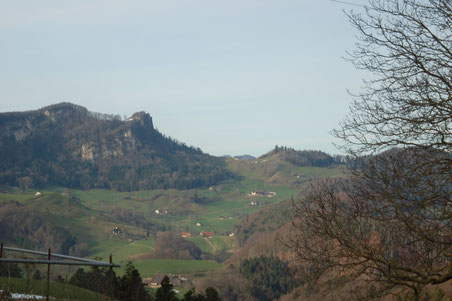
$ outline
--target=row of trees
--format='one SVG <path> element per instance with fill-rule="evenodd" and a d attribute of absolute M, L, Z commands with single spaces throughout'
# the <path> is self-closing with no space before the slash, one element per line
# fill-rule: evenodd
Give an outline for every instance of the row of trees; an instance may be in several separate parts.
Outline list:
<path fill-rule="evenodd" d="M 115 299 L 123 301 L 144 301 L 148 300 L 163 301 L 174 301 L 181 300 L 177 297 L 173 285 L 166 275 L 161 283 L 161 287 L 156 290 L 153 294 L 146 290 L 139 272 L 130 261 L 125 265 L 124 275 L 121 277 L 117 276 L 115 272 L 105 268 L 92 267 L 88 272 L 81 268 L 76 271 L 66 283 L 93 291 L 102 295 L 109 296 L 113 293 Z M 196 292 L 195 288 L 191 289 L 184 294 L 183 301 L 220 301 L 219 293 L 214 287 L 209 287 L 203 292 Z M 0 277 L 23 278 L 23 272 L 20 268 L 17 263 L 3 263 L 0 269 Z M 35 270 L 32 276 L 27 276 L 28 281 L 30 277 L 35 280 L 42 280 L 39 270 Z M 58 274 L 56 281 L 63 283 L 66 281 Z"/>
<path fill-rule="evenodd" d="M 324 152 L 320 151 L 304 150 L 300 151 L 295 149 L 276 145 L 273 151 L 270 152 L 262 157 L 268 156 L 274 154 L 278 154 L 282 160 L 289 162 L 297 166 L 304 166 L 327 167 L 336 163 L 344 163 Z"/>
<path fill-rule="evenodd" d="M 154 294 L 149 293 L 145 288 L 138 270 L 134 266 L 131 262 L 127 262 L 123 277 L 117 277 L 115 273 L 108 270 L 110 269 L 93 267 L 90 271 L 85 271 L 81 268 L 77 270 L 70 279 L 68 283 L 76 286 L 94 291 L 100 294 L 109 295 L 112 291 L 115 298 L 122 301 L 144 301 L 148 300 L 163 301 L 175 301 L 180 300 L 176 295 L 173 284 L 171 284 L 169 279 L 166 275 L 161 283 L 161 287 L 156 290 Z M 215 288 L 209 287 L 203 292 L 196 293 L 194 287 L 183 296 L 183 301 L 221 301 L 219 295 Z"/>
<path fill-rule="evenodd" d="M 124 275 L 123 277 L 116 276 L 115 272 L 105 268 L 92 267 L 90 271 L 85 271 L 81 268 L 76 271 L 69 280 L 68 283 L 72 285 L 91 290 L 100 294 L 109 295 L 113 292 L 114 297 L 119 300 L 125 301 L 152 300 L 152 298 L 145 289 L 140 275 L 138 271 L 131 262 L 128 262 L 125 268 Z"/>
<path fill-rule="evenodd" d="M 370 0 L 360 13 L 346 13 L 359 33 L 355 51 L 349 53 L 349 58 L 357 68 L 370 71 L 373 77 L 366 82 L 363 91 L 355 94 L 350 113 L 333 133 L 344 142 L 341 147 L 359 163 L 349 178 L 342 180 L 328 180 L 310 188 L 303 199 L 294 203 L 293 232 L 288 242 L 294 253 L 301 273 L 308 283 L 320 290 L 346 288 L 362 299 L 380 298 L 388 294 L 409 294 L 414 301 L 425 295 L 425 286 L 444 283 L 452 279 L 452 72 L 452 3 L 446 0 Z"/>
<path fill-rule="evenodd" d="M 200 292 L 196 292 L 195 288 L 191 289 L 184 294 L 183 301 L 219 301 L 221 300 L 217 290 L 213 287 L 209 287 L 205 289 L 205 293 Z M 171 284 L 169 279 L 166 275 L 161 282 L 161 287 L 157 289 L 154 295 L 156 301 L 175 301 L 179 300 L 177 297 L 175 292 L 173 288 L 173 284 Z"/>

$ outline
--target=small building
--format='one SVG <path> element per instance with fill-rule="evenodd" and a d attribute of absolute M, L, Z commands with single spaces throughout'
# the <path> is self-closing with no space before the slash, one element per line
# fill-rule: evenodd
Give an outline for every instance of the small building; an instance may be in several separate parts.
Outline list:
<path fill-rule="evenodd" d="M 160 210 L 157 209 L 153 212 L 158 215 L 160 214 Z"/>
<path fill-rule="evenodd" d="M 148 278 L 144 281 L 142 282 L 148 283 L 148 285 L 152 288 L 157 288 L 161 287 L 161 283 L 165 275 L 161 274 L 157 274 L 152 277 L 153 278 Z"/>
<path fill-rule="evenodd" d="M 250 204 L 250 206 L 258 206 L 259 204 L 259 203 L 255 201 L 251 201 Z"/>
<path fill-rule="evenodd" d="M 229 234 L 229 237 L 233 237 L 234 235 L 234 233 L 233 232 Z"/>
<path fill-rule="evenodd" d="M 214 234 L 213 232 L 207 232 L 201 231 L 200 234 L 202 237 L 207 238 L 211 238 L 215 235 Z"/>
<path fill-rule="evenodd" d="M 188 278 L 179 275 L 167 274 L 169 275 L 159 274 L 155 274 L 152 278 L 147 278 L 143 279 L 144 283 L 148 284 L 149 287 L 153 288 L 157 288 L 161 287 L 161 283 L 164 277 L 167 276 L 172 284 L 176 287 L 180 287 L 188 289 L 191 286 L 190 281 Z"/>
<path fill-rule="evenodd" d="M 199 221 L 198 223 L 197 221 L 196 226 L 202 226 L 202 225 Z"/>
<path fill-rule="evenodd" d="M 122 233 L 121 229 L 116 226 L 115 227 L 112 231 L 112 234 L 117 235 Z"/>
<path fill-rule="evenodd" d="M 191 233 L 189 232 L 182 232 L 181 235 L 183 238 L 190 237 L 191 237 Z"/>
<path fill-rule="evenodd" d="M 262 191 L 256 191 L 252 190 L 250 194 L 247 195 L 251 196 L 266 197 L 272 197 L 276 196 L 276 192 Z"/>
<path fill-rule="evenodd" d="M 225 220 L 226 218 L 224 216 L 220 216 L 219 219 L 221 220 Z"/>
<path fill-rule="evenodd" d="M 39 191 L 35 193 L 35 196 L 40 196 L 41 195 L 41 191 L 40 193 Z"/>

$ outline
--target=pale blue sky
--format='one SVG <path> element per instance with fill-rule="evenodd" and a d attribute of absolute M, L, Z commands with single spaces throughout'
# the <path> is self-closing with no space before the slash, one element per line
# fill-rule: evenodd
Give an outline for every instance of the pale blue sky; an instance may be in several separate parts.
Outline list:
<path fill-rule="evenodd" d="M 0 1 L 0 112 L 35 109 L 65 101 L 82 105 L 92 111 L 129 116 L 138 111 L 146 111 L 153 117 L 155 126 L 163 133 L 213 155 L 264 154 L 277 144 L 302 149 L 312 149 L 338 153 L 332 144 L 333 138 L 329 133 L 347 113 L 351 99 L 345 89 L 356 90 L 360 88 L 364 74 L 343 59 L 346 50 L 353 50 L 355 32 L 341 10 L 360 8 L 324 0 L 124 0 L 79 0 L 75 1 L 53 0 L 40 1 L 30 0 Z M 361 5 L 365 0 L 350 0 Z"/>

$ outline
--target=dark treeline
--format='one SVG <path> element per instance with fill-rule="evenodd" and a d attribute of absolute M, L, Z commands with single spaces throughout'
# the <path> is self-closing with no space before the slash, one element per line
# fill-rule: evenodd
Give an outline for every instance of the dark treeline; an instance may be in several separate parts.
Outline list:
<path fill-rule="evenodd" d="M 287 263 L 281 261 L 279 258 L 275 257 L 259 256 L 261 257 L 256 257 L 242 260 L 240 264 L 240 273 L 246 277 L 251 283 L 250 287 L 251 293 L 257 300 L 270 300 L 277 299 L 282 295 L 287 293 L 299 285 L 293 274 Z"/>
<path fill-rule="evenodd" d="M 326 153 L 321 151 L 305 150 L 295 150 L 292 148 L 281 146 L 275 146 L 274 150 L 271 151 L 262 157 L 265 157 L 276 154 L 280 156 L 281 160 L 286 161 L 297 166 L 327 167 L 336 164 L 344 164 L 347 158 L 343 156 L 332 156 Z"/>
<path fill-rule="evenodd" d="M 80 268 L 66 281 L 60 274 L 56 277 L 55 281 L 61 283 L 65 283 L 89 290 L 105 296 L 109 296 L 113 295 L 116 300 L 127 301 L 221 301 L 218 291 L 212 287 L 206 288 L 204 292 L 198 292 L 193 288 L 187 291 L 181 300 L 177 297 L 173 285 L 166 275 L 161 282 L 161 287 L 157 289 L 153 294 L 146 289 L 139 272 L 131 262 L 128 262 L 125 267 L 124 274 L 122 277 L 116 275 L 116 273 L 108 268 L 91 267 L 88 271 Z M 17 263 L 3 263 L 0 268 L 0 277 L 23 278 L 23 272 Z M 35 280 L 44 280 L 46 276 L 42 276 L 39 270 L 35 270 L 31 278 Z"/>
<path fill-rule="evenodd" d="M 12 242 L 20 247 L 28 249 L 46 250 L 49 246 L 55 253 L 68 254 L 71 249 L 76 243 L 76 239 L 66 229 L 59 227 L 44 219 L 37 213 L 18 202 L 14 201 L 5 201 L 0 203 L 0 241 Z"/>
<path fill-rule="evenodd" d="M 146 291 L 142 282 L 142 279 L 138 271 L 131 262 L 128 262 L 125 268 L 125 272 L 123 277 L 116 276 L 115 272 L 105 268 L 92 267 L 88 272 L 80 268 L 72 276 L 69 280 L 69 284 L 79 287 L 91 290 L 100 294 L 108 296 L 113 292 L 114 297 L 119 300 L 126 301 L 139 301 L 153 300 L 152 296 Z"/>
<path fill-rule="evenodd" d="M 179 300 L 167 275 L 161 282 L 161 287 L 156 290 L 154 294 L 149 293 L 145 288 L 139 272 L 131 262 L 127 262 L 125 269 L 124 276 L 118 277 L 114 271 L 110 272 L 108 268 L 99 268 L 95 267 L 86 272 L 80 268 L 76 272 L 69 280 L 69 284 L 94 291 L 107 296 L 113 292 L 114 298 L 123 301 L 144 301 L 148 300 L 161 301 L 175 301 Z M 182 301 L 219 301 L 221 300 L 216 289 L 210 287 L 205 290 L 205 294 L 196 292 L 194 288 L 188 291 L 183 297 Z"/>
<path fill-rule="evenodd" d="M 190 147 L 165 136 L 153 127 L 152 118 L 144 112 L 136 113 L 127 122 L 114 118 L 101 119 L 94 117 L 84 108 L 70 104 L 64 103 L 34 111 L 17 113 L 0 113 L 0 183 L 26 188 L 53 185 L 76 188 L 104 188 L 125 191 L 161 188 L 170 188 L 187 189 L 195 187 L 212 185 L 222 180 L 233 176 L 226 168 L 223 159 L 204 154 L 199 148 Z"/>

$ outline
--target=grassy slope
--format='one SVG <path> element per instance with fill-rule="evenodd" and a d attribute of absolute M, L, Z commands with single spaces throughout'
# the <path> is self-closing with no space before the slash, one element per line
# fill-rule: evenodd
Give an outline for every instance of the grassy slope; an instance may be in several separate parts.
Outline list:
<path fill-rule="evenodd" d="M 185 260 L 163 259 L 149 259 L 145 260 L 137 260 L 133 263 L 144 277 L 148 277 L 157 273 L 164 274 L 195 274 L 204 273 L 209 271 L 221 269 L 223 265 L 213 261 L 197 260 Z"/>
<path fill-rule="evenodd" d="M 63 188 L 52 188 L 42 191 L 42 196 L 34 197 L 35 191 L 24 193 L 16 189 L 0 194 L 0 200 L 15 199 L 42 213 L 56 223 L 67 228 L 77 237 L 79 242 L 87 241 L 89 245 L 90 257 L 99 256 L 107 259 L 109 254 L 113 254 L 114 261 L 123 263 L 132 258 L 144 277 L 157 272 L 172 273 L 190 273 L 221 268 L 219 264 L 207 261 L 159 260 L 161 259 L 146 260 L 138 259 L 137 255 L 148 253 L 154 241 L 145 237 L 145 230 L 116 220 L 110 213 L 113 208 L 118 207 L 125 208 L 141 214 L 150 222 L 166 224 L 176 231 L 189 231 L 193 233 L 204 231 L 212 231 L 216 234 L 210 241 L 217 252 L 238 247 L 233 237 L 225 236 L 244 217 L 265 207 L 270 204 L 278 203 L 298 194 L 300 189 L 311 181 L 330 176 L 334 177 L 343 175 L 343 168 L 330 168 L 298 167 L 280 160 L 276 155 L 264 159 L 248 160 L 227 159 L 228 168 L 238 175 L 237 179 L 225 181 L 210 190 L 206 188 L 179 191 L 174 189 L 131 192 L 119 192 L 98 189 L 86 190 L 71 190 L 70 194 L 78 198 L 81 202 L 76 202 L 68 196 L 62 195 Z M 212 247 L 200 236 L 189 238 L 205 252 L 213 252 Z M 277 196 L 270 198 L 247 196 L 253 190 L 275 191 Z M 126 233 L 115 237 L 110 232 L 117 225 Z M 154 209 L 166 209 L 171 212 L 167 215 L 155 215 Z M 195 193 L 205 204 L 197 204 L 192 201 Z M 139 241 L 129 241 L 132 234 L 143 238 Z M 249 206 L 251 200 L 260 202 L 260 206 Z M 202 222 L 202 227 L 196 226 L 196 222 Z M 221 221 L 220 216 L 227 217 Z"/>
<path fill-rule="evenodd" d="M 225 236 L 215 236 L 206 240 L 206 239 L 202 237 L 195 237 L 185 238 L 188 240 L 196 244 L 203 252 L 214 253 L 224 250 L 228 250 L 234 248 L 236 245 L 233 237 Z M 213 245 L 214 249 L 213 251 L 213 249 L 211 245 Z M 210 244 L 206 241 L 209 240 Z"/>
<path fill-rule="evenodd" d="M 128 242 L 115 238 L 107 240 L 99 241 L 92 244 L 90 250 L 90 257 L 100 257 L 107 260 L 111 253 L 115 262 L 125 262 L 128 260 L 132 260 L 135 258 L 133 256 L 149 253 L 152 249 L 153 240 L 147 240 L 132 242 Z"/>
<path fill-rule="evenodd" d="M 50 282 L 50 287 L 49 291 L 51 297 L 53 297 L 55 301 L 62 300 L 103 300 L 103 297 L 91 291 L 73 286 L 68 284 L 63 284 L 52 282 Z M 0 290 L 16 293 L 35 294 L 35 295 L 46 296 L 46 280 L 30 280 L 29 286 L 27 290 L 27 283 L 26 279 L 12 278 L 0 277 Z"/>

